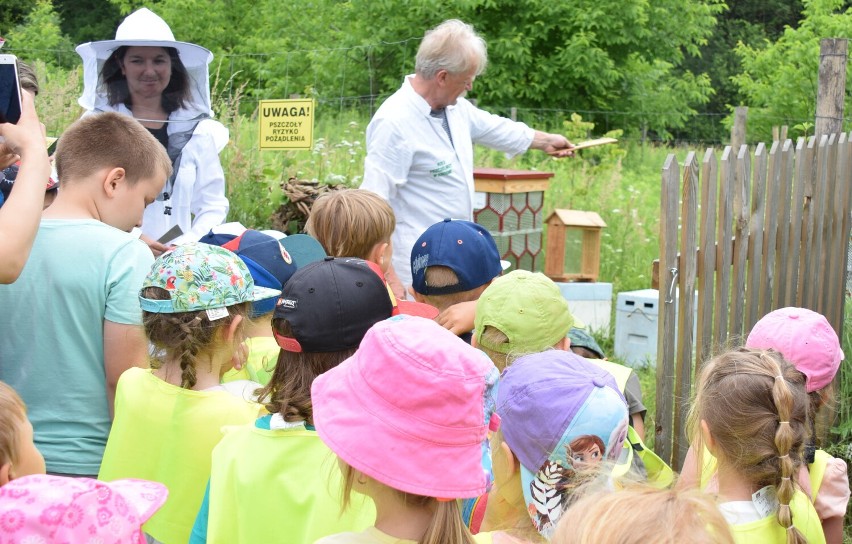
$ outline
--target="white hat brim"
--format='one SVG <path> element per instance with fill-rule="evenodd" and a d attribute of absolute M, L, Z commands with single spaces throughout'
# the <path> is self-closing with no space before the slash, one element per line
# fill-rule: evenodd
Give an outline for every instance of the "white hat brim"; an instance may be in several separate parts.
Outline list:
<path fill-rule="evenodd" d="M 102 40 L 104 41 L 88 42 L 75 47 L 76 52 L 84 59 L 93 56 L 100 61 L 104 61 L 118 48 L 122 46 L 168 47 L 176 48 L 185 67 L 189 68 L 208 65 L 213 59 L 212 52 L 201 46 L 186 42 L 162 40 Z"/>

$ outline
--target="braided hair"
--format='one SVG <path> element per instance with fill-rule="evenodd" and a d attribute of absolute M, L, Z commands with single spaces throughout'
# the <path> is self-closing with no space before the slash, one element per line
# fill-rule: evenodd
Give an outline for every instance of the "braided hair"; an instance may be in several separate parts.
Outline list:
<path fill-rule="evenodd" d="M 795 476 L 803 462 L 804 445 L 808 434 L 808 415 L 809 401 L 805 387 L 805 377 L 777 352 L 739 348 L 721 354 L 707 363 L 701 372 L 689 418 L 691 432 L 696 443 L 700 443 L 699 422 L 705 422 L 723 459 L 752 484 L 757 487 L 774 486 L 779 504 L 777 515 L 779 524 L 787 529 L 787 544 L 805 544 L 806 538 L 793 524 L 790 502 L 797 487 Z"/>
<path fill-rule="evenodd" d="M 244 318 L 248 315 L 250 302 L 228 307 L 229 317 L 210 322 L 205 310 L 173 313 L 161 313 L 143 312 L 143 324 L 147 338 L 158 351 L 165 352 L 167 359 L 179 361 L 181 373 L 181 388 L 191 389 L 197 384 L 197 373 L 196 369 L 200 356 L 213 348 L 217 339 L 217 334 L 220 328 L 229 326 L 235 316 L 240 315 Z M 142 293 L 143 297 L 154 300 L 169 300 L 169 292 L 159 287 L 146 287 Z M 162 367 L 162 360 L 153 357 L 150 363 L 152 368 L 156 369 Z M 235 346 L 244 340 L 240 334 L 234 340 Z"/>

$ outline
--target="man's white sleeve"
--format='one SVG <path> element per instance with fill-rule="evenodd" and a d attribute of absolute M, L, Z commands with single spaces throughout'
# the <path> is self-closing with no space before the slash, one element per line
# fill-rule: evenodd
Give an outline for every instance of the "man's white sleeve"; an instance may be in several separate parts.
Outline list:
<path fill-rule="evenodd" d="M 361 188 L 374 192 L 386 199 L 390 199 L 395 196 L 399 186 L 407 182 L 413 156 L 412 147 L 395 124 L 386 119 L 375 119 L 370 124 L 367 131 L 367 155 L 365 160 L 364 177 Z"/>

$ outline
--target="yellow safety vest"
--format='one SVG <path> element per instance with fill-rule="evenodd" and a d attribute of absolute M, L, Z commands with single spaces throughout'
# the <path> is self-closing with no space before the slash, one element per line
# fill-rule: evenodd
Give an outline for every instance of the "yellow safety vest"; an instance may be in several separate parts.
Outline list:
<path fill-rule="evenodd" d="M 822 483 L 828 463 L 834 457 L 820 449 L 815 450 L 814 462 L 809 464 L 808 465 L 809 476 L 811 488 L 812 502 L 815 502 L 818 493 Z"/>
<path fill-rule="evenodd" d="M 738 544 L 783 544 L 787 543 L 786 534 L 786 529 L 779 524 L 775 514 L 754 522 L 730 526 L 734 537 L 734 541 Z M 821 523 L 812 503 L 804 493 L 796 490 L 790 503 L 793 524 L 807 539 L 808 544 L 822 544 L 826 542 Z"/>
<path fill-rule="evenodd" d="M 115 417 L 108 440 L 98 479 L 109 481 L 122 478 L 139 478 L 163 483 L 169 488 L 169 496 L 166 502 L 142 529 L 158 540 L 167 544 L 187 542 L 210 475 L 210 454 L 222 436 L 221 427 L 254 422 L 261 409 L 260 405 L 244 401 L 224 391 L 196 391 L 181 388 L 154 377 L 149 369 L 131 368 L 122 374 L 117 385 L 115 404 Z"/>
<path fill-rule="evenodd" d="M 627 456 L 621 455 L 612 473 L 616 476 L 624 475 L 629 469 L 632 463 L 632 455 L 638 455 L 644 465 L 647 475 L 646 480 L 649 485 L 661 489 L 669 487 L 674 482 L 674 471 L 654 452 L 647 448 L 636 432 L 632 427 L 628 427 L 627 436 L 622 447 L 628 451 Z"/>
<path fill-rule="evenodd" d="M 209 499 L 208 544 L 311 543 L 321 537 L 342 532 L 363 530 L 375 523 L 375 506 L 369 498 L 353 492 L 350 506 L 341 514 L 342 477 L 334 455 L 314 431 L 299 427 L 288 429 L 267 430 L 251 426 L 227 429 L 224 437 L 214 450 Z"/>
<path fill-rule="evenodd" d="M 808 464 L 808 470 L 811 489 L 811 502 L 814 503 L 822 483 L 828 462 L 833 456 L 820 449 L 815 450 L 814 462 Z M 704 490 L 715 473 L 717 468 L 717 460 L 709 451 L 705 446 L 702 453 L 700 477 L 700 489 Z"/>
<path fill-rule="evenodd" d="M 614 378 L 620 391 L 624 394 L 627 382 L 633 370 L 620 364 L 600 359 L 592 359 L 586 358 L 585 360 L 609 372 Z"/>
<path fill-rule="evenodd" d="M 638 455 L 644 464 L 647 472 L 647 482 L 654 487 L 663 488 L 669 487 L 673 482 L 674 474 L 671 468 L 658 456 L 651 450 L 647 448 L 631 425 L 623 446 L 623 452 L 613 470 L 613 476 L 620 477 L 627 473 L 632 465 L 633 455 Z M 586 360 L 605 370 L 613 376 L 620 391 L 624 393 L 628 379 L 633 371 L 629 368 L 619 364 L 599 359 L 587 359 Z"/>
<path fill-rule="evenodd" d="M 248 337 L 244 342 L 249 351 L 245 364 L 239 371 L 232 369 L 225 373 L 222 378 L 223 383 L 241 380 L 247 380 L 256 382 L 265 386 L 270 380 L 276 364 L 280 349 L 273 336 Z"/>
<path fill-rule="evenodd" d="M 704 445 L 703 447 L 700 459 L 701 466 L 699 468 L 699 489 L 704 490 L 707 486 L 715 473 L 717 469 L 717 460 Z"/>

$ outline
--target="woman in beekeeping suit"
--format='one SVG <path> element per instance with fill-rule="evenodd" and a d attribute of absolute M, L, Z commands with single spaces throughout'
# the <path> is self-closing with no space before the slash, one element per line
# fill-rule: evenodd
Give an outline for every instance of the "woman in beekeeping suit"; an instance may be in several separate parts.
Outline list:
<path fill-rule="evenodd" d="M 115 39 L 81 44 L 76 49 L 84 64 L 84 91 L 78 102 L 88 111 L 83 115 L 112 110 L 134 117 L 154 135 L 168 151 L 174 170 L 157 199 L 145 209 L 141 230 L 142 238 L 157 256 L 168 247 L 156 241 L 177 225 L 183 234 L 172 240 L 174 244 L 194 241 L 225 220 L 229 206 L 225 193 L 224 175 L 218 155 L 228 141 L 228 130 L 220 123 L 212 119 L 208 67 L 214 56 L 210 51 L 198 45 L 176 41 L 168 24 L 152 11 L 142 8 L 129 15 L 117 29 Z"/>

